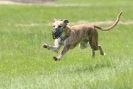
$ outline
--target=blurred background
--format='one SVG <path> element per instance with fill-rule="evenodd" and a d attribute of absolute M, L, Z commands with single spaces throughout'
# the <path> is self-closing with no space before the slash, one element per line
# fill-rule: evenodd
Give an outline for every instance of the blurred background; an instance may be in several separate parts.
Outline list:
<path fill-rule="evenodd" d="M 133 0 L 0 0 L 0 89 L 133 89 L 133 39 Z M 114 21 L 116 17 L 120 10 L 124 11 L 123 12 L 120 22 L 115 28 L 108 32 L 99 31 L 99 42 L 103 47 L 103 49 L 107 55 L 103 56 L 99 55 L 99 52 L 96 53 L 96 57 L 94 58 L 91 57 L 91 50 L 90 48 L 82 50 L 78 46 L 74 49 L 69 51 L 63 58 L 60 62 L 55 62 L 52 58 L 58 54 L 42 48 L 43 43 L 53 44 L 53 40 L 51 35 L 52 25 L 53 19 L 69 19 L 70 25 L 82 23 L 98 23 L 103 22 L 103 24 L 111 25 L 107 23 Z"/>
<path fill-rule="evenodd" d="M 11 2 L 15 2 L 28 3 L 42 3 L 51 1 L 55 1 L 53 0 L 1 0 L 1 2 L 9 2 L 7 1 Z"/>

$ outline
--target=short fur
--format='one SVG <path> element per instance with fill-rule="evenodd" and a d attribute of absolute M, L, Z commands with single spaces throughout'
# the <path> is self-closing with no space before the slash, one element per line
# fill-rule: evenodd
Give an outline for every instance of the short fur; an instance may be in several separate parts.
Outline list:
<path fill-rule="evenodd" d="M 94 25 L 86 24 L 82 24 L 71 26 L 70 26 L 64 22 L 67 20 L 63 21 L 61 20 L 57 20 L 53 23 L 54 27 L 56 26 L 58 27 L 59 25 L 63 27 L 65 27 L 64 30 L 65 34 L 67 37 L 63 42 L 64 46 L 63 50 L 61 52 L 57 57 L 53 57 L 55 61 L 56 60 L 60 60 L 65 53 L 70 49 L 73 49 L 76 45 L 80 43 L 80 47 L 82 48 L 86 48 L 87 43 L 89 42 L 90 45 L 92 50 L 92 54 L 93 58 L 95 55 L 95 51 L 98 50 L 99 50 L 101 55 L 104 55 L 104 53 L 101 46 L 98 45 L 98 34 L 97 29 L 103 31 L 108 31 L 115 27 L 118 23 L 120 19 L 120 17 L 122 13 L 123 12 L 120 12 L 117 17 L 116 21 L 109 27 L 108 28 L 104 28 Z M 55 51 L 57 51 L 60 47 L 61 46 L 59 42 L 61 42 L 61 39 L 59 38 L 55 40 L 56 42 L 54 43 L 58 45 L 52 46 L 46 44 L 42 47 L 46 48 L 51 49 Z"/>

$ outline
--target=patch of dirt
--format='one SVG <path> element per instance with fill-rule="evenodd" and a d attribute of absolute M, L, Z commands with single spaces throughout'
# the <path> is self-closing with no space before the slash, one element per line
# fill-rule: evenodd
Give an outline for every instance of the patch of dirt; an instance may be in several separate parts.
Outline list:
<path fill-rule="evenodd" d="M 10 1 L 0 1 L 0 4 L 14 4 L 14 2 Z"/>
<path fill-rule="evenodd" d="M 29 3 L 46 3 L 56 1 L 54 0 L 1 0 L 0 3 L 1 4 L 19 4 L 22 3 L 20 4 L 26 3 L 24 4 Z"/>

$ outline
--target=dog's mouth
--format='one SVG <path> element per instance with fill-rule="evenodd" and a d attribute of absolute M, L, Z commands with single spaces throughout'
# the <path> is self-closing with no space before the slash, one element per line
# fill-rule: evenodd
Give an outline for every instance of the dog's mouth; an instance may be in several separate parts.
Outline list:
<path fill-rule="evenodd" d="M 57 39 L 58 38 L 62 35 L 63 31 L 63 29 L 59 28 L 57 28 L 52 31 L 52 35 L 53 39 Z"/>

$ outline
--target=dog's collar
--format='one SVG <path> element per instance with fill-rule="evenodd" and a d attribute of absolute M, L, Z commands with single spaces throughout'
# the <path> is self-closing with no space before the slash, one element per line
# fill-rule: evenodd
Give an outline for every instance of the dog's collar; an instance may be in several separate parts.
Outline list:
<path fill-rule="evenodd" d="M 66 26 L 63 26 L 63 30 L 64 29 L 68 26 L 64 25 Z"/>

